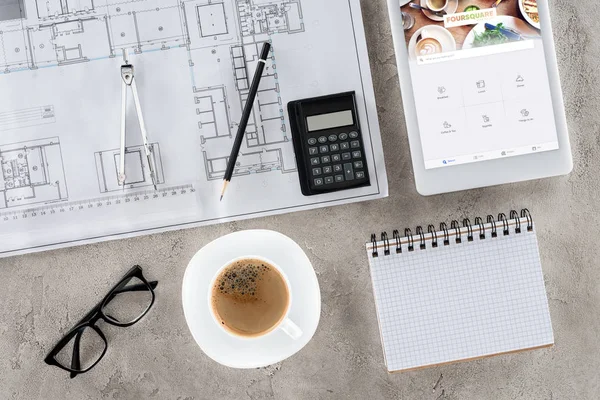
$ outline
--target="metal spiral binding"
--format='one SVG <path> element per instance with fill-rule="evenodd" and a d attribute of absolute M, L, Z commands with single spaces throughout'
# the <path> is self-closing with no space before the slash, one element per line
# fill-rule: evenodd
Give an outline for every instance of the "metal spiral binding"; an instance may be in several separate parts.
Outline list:
<path fill-rule="evenodd" d="M 487 222 L 492 225 L 492 232 L 491 234 L 493 239 L 497 237 L 497 230 L 496 223 L 494 217 L 495 216 L 489 215 L 487 217 Z"/>
<path fill-rule="evenodd" d="M 381 240 L 384 244 L 384 255 L 386 256 L 390 255 L 390 244 L 387 233 L 386 232 L 382 232 L 381 235 Z"/>
<path fill-rule="evenodd" d="M 425 250 L 426 248 L 425 236 L 423 230 L 424 229 L 420 226 L 419 225 L 416 229 L 416 234 L 419 235 L 420 239 L 420 246 L 419 246 L 421 250 Z"/>
<path fill-rule="evenodd" d="M 467 235 L 468 242 L 472 242 L 474 240 L 473 235 L 473 231 L 471 223 L 469 219 L 467 218 L 466 217 L 463 221 L 463 227 L 466 227 L 468 232 L 468 237 Z"/>
<path fill-rule="evenodd" d="M 510 219 L 516 219 L 517 223 L 517 225 L 514 232 L 518 234 L 521 233 L 521 223 L 519 218 L 519 214 L 515 210 L 511 210 L 510 215 Z"/>
<path fill-rule="evenodd" d="M 372 250 L 372 256 L 373 258 L 377 258 L 378 257 L 377 244 L 377 239 L 375 234 L 372 234 L 371 237 L 371 242 L 373 247 Z"/>
<path fill-rule="evenodd" d="M 503 234 L 504 236 L 508 236 L 510 233 L 509 229 L 508 220 L 505 214 L 504 213 L 500 213 L 498 216 L 498 220 L 502 222 L 503 224 Z"/>
<path fill-rule="evenodd" d="M 444 246 L 448 246 L 450 243 L 449 238 L 449 234 L 446 223 L 442 222 L 440 225 L 440 231 L 443 231 L 444 233 Z"/>
<path fill-rule="evenodd" d="M 428 233 L 432 235 L 432 246 L 433 248 L 437 248 L 438 246 L 438 242 L 437 233 L 434 225 L 429 225 L 428 228 Z"/>
<path fill-rule="evenodd" d="M 521 216 L 522 218 L 526 218 L 528 223 L 527 224 L 527 231 L 529 232 L 533 231 L 533 220 L 529 210 L 525 208 L 521 212 Z"/>
<path fill-rule="evenodd" d="M 398 230 L 394 230 L 393 233 L 393 237 L 396 242 L 396 252 L 397 254 L 401 254 L 402 252 L 401 242 L 401 238 Z"/>
<path fill-rule="evenodd" d="M 409 241 L 408 242 L 408 251 L 410 252 L 414 251 L 414 239 L 412 233 L 412 231 L 408 228 L 406 228 L 405 231 L 405 237 L 407 237 Z"/>
<path fill-rule="evenodd" d="M 498 238 L 498 229 L 497 222 L 502 222 L 502 235 L 509 236 L 511 232 L 509 221 L 517 221 L 514 225 L 514 234 L 521 234 L 525 228 L 527 232 L 533 232 L 533 219 L 528 209 L 521 209 L 520 215 L 516 210 L 511 210 L 508 219 L 505 213 L 500 213 L 496 220 L 493 215 L 488 215 L 486 219 L 487 224 L 491 226 L 491 238 Z M 484 219 L 477 217 L 474 224 L 467 218 L 463 219 L 462 228 L 457 220 L 453 220 L 450 225 L 450 230 L 454 230 L 455 244 L 461 244 L 463 239 L 462 236 L 463 230 L 467 229 L 467 242 L 474 242 L 475 233 L 478 233 L 479 240 L 487 240 L 486 229 Z M 434 225 L 428 225 L 426 234 L 422 226 L 416 227 L 416 234 L 419 238 L 419 250 L 427 250 L 427 241 L 431 239 L 431 247 L 436 248 L 441 245 L 438 236 L 438 232 L 443 233 L 443 246 L 449 246 L 451 234 L 446 223 L 442 222 L 437 232 Z M 415 239 L 410 228 L 406 228 L 404 232 L 404 238 L 406 238 L 409 252 L 415 251 Z M 395 243 L 395 250 L 396 254 L 403 254 L 402 239 L 398 230 L 393 230 L 393 240 Z M 390 240 L 386 232 L 381 232 L 381 242 L 383 243 L 383 248 L 384 256 L 389 256 L 391 253 L 391 247 Z M 372 257 L 376 259 L 379 255 L 378 248 L 377 235 L 371 234 L 372 252 Z M 526 219 L 527 222 L 526 227 L 521 219 Z"/>
<path fill-rule="evenodd" d="M 485 240 L 486 238 L 485 231 L 485 227 L 483 221 L 481 217 L 477 217 L 475 220 L 475 224 L 478 225 L 479 229 L 479 236 L 480 240 Z"/>
<path fill-rule="evenodd" d="M 462 235 L 458 220 L 453 220 L 451 223 L 451 229 L 454 229 L 455 231 L 455 242 L 458 244 L 462 243 Z"/>

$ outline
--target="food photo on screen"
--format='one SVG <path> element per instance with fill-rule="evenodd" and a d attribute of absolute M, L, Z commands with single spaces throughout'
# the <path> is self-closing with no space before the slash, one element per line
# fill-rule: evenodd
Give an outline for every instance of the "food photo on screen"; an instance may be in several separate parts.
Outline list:
<path fill-rule="evenodd" d="M 416 0 L 410 1 L 400 0 L 407 47 L 411 61 L 424 61 L 419 57 L 429 57 L 441 54 L 498 45 L 504 45 L 517 42 L 516 48 L 522 48 L 527 41 L 540 40 L 540 22 L 536 0 Z M 510 46 L 486 51 L 512 51 Z"/>

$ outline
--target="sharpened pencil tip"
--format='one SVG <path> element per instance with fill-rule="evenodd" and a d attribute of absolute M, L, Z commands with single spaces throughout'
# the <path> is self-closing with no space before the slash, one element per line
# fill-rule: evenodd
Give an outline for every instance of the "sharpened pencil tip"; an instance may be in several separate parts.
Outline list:
<path fill-rule="evenodd" d="M 229 183 L 229 181 L 225 180 L 224 179 L 223 184 L 222 190 L 221 193 L 220 200 L 221 202 L 223 198 L 226 190 Z"/>

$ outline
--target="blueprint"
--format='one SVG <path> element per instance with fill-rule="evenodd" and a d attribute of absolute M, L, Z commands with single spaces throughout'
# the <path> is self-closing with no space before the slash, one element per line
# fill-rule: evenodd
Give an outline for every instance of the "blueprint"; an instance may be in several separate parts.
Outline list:
<path fill-rule="evenodd" d="M 389 193 L 359 0 L 3 0 L 0 11 L 0 257 L 169 230 L 381 198 Z M 287 110 L 289 101 L 349 91 L 356 91 L 371 186 L 307 198 L 300 191 Z M 268 40 L 272 47 L 231 183 L 222 203 L 219 199 L 223 176 L 262 44 Z M 124 155 L 127 181 L 119 186 L 121 102 L 121 67 L 125 52 L 133 65 L 147 130 L 151 159 L 146 158 L 133 101 L 127 103 L 127 135 Z M 156 191 L 150 174 L 149 161 L 154 165 Z"/>

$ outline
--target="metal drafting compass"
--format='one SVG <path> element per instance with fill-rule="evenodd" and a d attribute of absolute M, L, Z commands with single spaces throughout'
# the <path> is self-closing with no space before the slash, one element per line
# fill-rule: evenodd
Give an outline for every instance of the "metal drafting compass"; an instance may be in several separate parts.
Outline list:
<path fill-rule="evenodd" d="M 123 55 L 124 63 L 121 67 L 122 89 L 121 126 L 120 160 L 118 180 L 120 186 L 125 186 L 126 177 L 125 170 L 125 152 L 127 109 L 127 96 L 128 88 L 131 88 L 141 133 L 144 151 L 147 158 L 150 175 L 155 190 L 157 190 L 157 182 L 156 169 L 154 164 L 153 149 L 148 143 L 146 127 L 144 121 L 136 84 L 133 64 L 128 63 L 128 51 L 123 49 Z"/>

